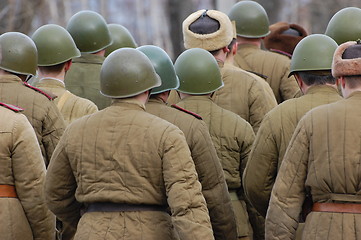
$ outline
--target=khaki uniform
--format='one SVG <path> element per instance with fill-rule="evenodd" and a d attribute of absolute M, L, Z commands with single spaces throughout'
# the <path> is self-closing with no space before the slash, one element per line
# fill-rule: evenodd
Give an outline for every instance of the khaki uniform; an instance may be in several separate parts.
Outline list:
<path fill-rule="evenodd" d="M 298 122 L 305 113 L 314 108 L 320 105 L 331 103 L 342 99 L 335 88 L 327 85 L 316 85 L 310 87 L 304 96 L 286 101 L 275 108 L 266 115 L 257 134 L 243 177 L 245 193 L 253 205 L 261 215 L 266 216 L 269 201 L 273 185 L 275 181 L 276 177 L 287 147 Z"/>
<path fill-rule="evenodd" d="M 74 227 L 75 235 L 74 239 L 139 239 L 143 238 L 152 239 L 175 239 L 174 227 L 179 234 L 180 239 L 214 239 L 207 208 L 184 135 L 178 128 L 168 122 L 146 112 L 143 105 L 132 99 L 115 99 L 111 106 L 103 110 L 75 121 L 69 125 L 56 149 L 47 173 L 45 191 L 49 208 L 53 211 L 60 220 Z M 171 215 L 164 211 L 145 211 L 87 212 L 81 217 L 82 204 L 107 202 L 142 205 L 147 206 L 170 206 Z"/>
<path fill-rule="evenodd" d="M 266 80 L 271 87 L 278 103 L 280 103 L 284 101 L 301 95 L 300 90 L 296 81 L 293 76 L 289 77 L 290 59 L 286 56 L 271 52 L 262 50 L 257 46 L 249 44 L 240 44 L 238 47 L 238 51 L 234 58 L 234 62 L 236 66 L 248 71 L 250 71 L 267 76 Z"/>
<path fill-rule="evenodd" d="M 37 87 L 46 91 L 51 92 L 57 96 L 57 97 L 54 101 L 64 118 L 65 124 L 68 125 L 75 120 L 83 116 L 97 112 L 98 110 L 97 106 L 94 103 L 87 99 L 79 97 L 73 94 L 66 90 L 63 81 L 52 78 L 43 78 L 37 83 Z"/>
<path fill-rule="evenodd" d="M 277 105 L 274 96 L 273 96 L 265 91 L 265 86 L 263 85 L 257 80 L 242 70 L 230 64 L 225 64 L 224 66 L 220 66 L 221 73 L 224 86 L 213 94 L 212 98 L 216 104 L 223 108 L 233 112 L 240 116 L 251 124 L 255 133 L 256 133 L 265 114 Z"/>
<path fill-rule="evenodd" d="M 228 189 L 224 177 L 223 170 L 210 136 L 207 125 L 202 121 L 193 116 L 182 111 L 168 106 L 159 98 L 151 98 L 146 105 L 146 111 L 170 122 L 180 128 L 185 135 L 199 178 L 199 180 L 202 185 L 202 192 L 206 201 L 210 216 L 215 239 L 222 239 L 226 240 L 235 239 L 237 233 L 234 213 L 232 209 L 231 201 L 228 194 Z"/>
<path fill-rule="evenodd" d="M 17 76 L 9 74 L 0 76 L 0 88 L 2 91 L 0 95 L 0 101 L 15 105 L 25 109 L 23 113 L 28 119 L 34 129 L 43 155 L 46 166 L 47 166 L 54 150 L 65 128 L 65 124 L 62 116 L 53 101 L 43 94 L 34 89 L 32 89 L 24 83 Z"/>
<path fill-rule="evenodd" d="M 315 108 L 307 113 L 300 121 L 296 129 L 287 150 L 273 189 L 266 221 L 266 239 L 293 239 L 306 192 L 312 195 L 313 202 L 360 203 L 360 196 L 361 188 L 360 184 L 361 172 L 359 167 L 361 155 L 360 149 L 361 129 L 360 121 L 361 111 L 361 92 L 354 92 L 346 99 Z M 361 239 L 361 214 L 325 212 L 311 212 L 306 219 L 303 235 L 303 239 L 312 240 L 337 240 L 343 239 L 352 240 Z"/>
<path fill-rule="evenodd" d="M 237 115 L 216 105 L 208 96 L 190 96 L 181 101 L 177 105 L 200 115 L 207 125 L 219 158 L 222 164 L 226 180 L 231 196 L 233 206 L 236 216 L 238 231 L 238 237 L 252 236 L 252 230 L 249 225 L 248 216 L 242 188 L 242 183 L 241 178 L 254 138 L 254 133 L 249 123 L 248 123 Z"/>
<path fill-rule="evenodd" d="M 91 54 L 83 54 L 82 56 L 73 60 L 72 66 L 65 76 L 65 81 L 66 87 L 69 91 L 77 96 L 88 99 L 97 105 L 98 109 L 100 110 L 110 105 L 111 100 L 100 93 L 100 74 L 101 66 L 105 58 L 105 57 L 97 55 Z"/>
<path fill-rule="evenodd" d="M 15 187 L 17 198 L 0 197 L 0 231 L 2 240 L 35 240 L 54 239 L 55 233 L 55 219 L 47 208 L 44 199 L 43 190 L 43 186 L 45 178 L 45 168 L 39 146 L 33 129 L 29 122 L 24 115 L 12 111 L 0 106 L 0 112 L 1 116 L 0 121 L 0 185 L 10 185 Z"/>

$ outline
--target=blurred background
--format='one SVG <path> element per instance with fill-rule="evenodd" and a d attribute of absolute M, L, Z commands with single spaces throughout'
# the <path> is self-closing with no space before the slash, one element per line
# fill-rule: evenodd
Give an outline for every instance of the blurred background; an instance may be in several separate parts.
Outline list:
<path fill-rule="evenodd" d="M 167 51 L 167 52 L 173 60 L 184 50 L 183 45 L 181 24 L 183 20 L 190 14 L 195 11 L 201 9 L 214 9 L 219 10 L 227 14 L 234 3 L 239 2 L 236 0 L 0 0 L 0 33 L 11 31 L 17 31 L 30 35 L 39 27 L 45 24 L 52 23 L 66 27 L 67 21 L 72 15 L 81 10 L 92 10 L 98 12 L 106 19 L 107 23 L 117 23 L 126 27 L 132 34 L 138 45 L 152 44 L 160 47 Z M 347 7 L 361 7 L 361 0 L 257 0 L 266 10 L 269 16 L 270 24 L 280 21 L 286 21 L 290 23 L 296 23 L 302 26 L 310 33 L 324 33 L 328 22 L 335 13 L 341 9 Z"/>

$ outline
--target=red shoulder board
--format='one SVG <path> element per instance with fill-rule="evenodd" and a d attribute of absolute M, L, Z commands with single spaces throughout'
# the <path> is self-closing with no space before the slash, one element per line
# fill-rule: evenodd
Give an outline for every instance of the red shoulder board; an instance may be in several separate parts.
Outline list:
<path fill-rule="evenodd" d="M 0 106 L 2 106 L 11 110 L 15 112 L 20 112 L 24 110 L 24 109 L 21 108 L 10 104 L 7 104 L 0 102 Z"/>
<path fill-rule="evenodd" d="M 197 114 L 192 112 L 180 107 L 175 104 L 172 104 L 171 107 L 172 107 L 186 113 L 191 115 L 198 119 L 202 120 L 202 117 L 201 116 Z"/>
<path fill-rule="evenodd" d="M 286 52 L 276 49 L 270 49 L 271 52 L 280 53 L 278 54 L 284 55 L 290 58 L 292 57 L 292 55 Z"/>
<path fill-rule="evenodd" d="M 57 97 L 56 96 L 46 92 L 38 88 L 34 87 L 29 84 L 25 82 L 23 84 L 27 87 L 33 89 L 33 90 L 42 94 L 48 98 L 49 100 L 53 100 Z"/>

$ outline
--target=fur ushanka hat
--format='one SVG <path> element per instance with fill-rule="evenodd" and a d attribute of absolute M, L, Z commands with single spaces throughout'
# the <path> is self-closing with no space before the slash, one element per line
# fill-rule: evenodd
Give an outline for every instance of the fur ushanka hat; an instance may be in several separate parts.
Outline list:
<path fill-rule="evenodd" d="M 308 35 L 305 29 L 299 25 L 295 24 L 290 24 L 286 22 L 278 22 L 269 26 L 269 28 L 271 33 L 264 38 L 263 42 L 265 47 L 269 50 L 278 50 L 286 53 L 292 55 L 295 47 L 302 39 Z"/>
<path fill-rule="evenodd" d="M 342 44 L 337 48 L 334 54 L 332 65 L 332 74 L 334 77 L 347 76 L 361 76 L 361 44 L 360 40 L 358 41 L 349 41 Z"/>
<path fill-rule="evenodd" d="M 189 15 L 182 23 L 183 33 L 184 45 L 186 49 L 195 48 L 201 48 L 206 50 L 211 51 L 217 50 L 229 45 L 233 38 L 233 26 L 228 16 L 220 11 L 214 10 L 200 10 Z"/>

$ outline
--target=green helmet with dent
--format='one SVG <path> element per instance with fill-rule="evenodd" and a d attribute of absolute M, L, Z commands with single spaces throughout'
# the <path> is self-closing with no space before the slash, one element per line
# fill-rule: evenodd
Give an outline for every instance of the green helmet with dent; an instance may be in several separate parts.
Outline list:
<path fill-rule="evenodd" d="M 339 10 L 330 20 L 326 29 L 325 34 L 329 36 L 335 40 L 339 45 L 348 41 L 355 41 L 361 38 L 361 9 L 356 7 L 350 7 Z"/>
<path fill-rule="evenodd" d="M 83 53 L 94 53 L 104 49 L 109 46 L 112 42 L 111 36 L 105 20 L 101 15 L 93 11 L 85 10 L 79 12 L 75 14 L 70 18 L 66 28 L 73 38 L 79 50 Z"/>
<path fill-rule="evenodd" d="M 152 89 L 151 94 L 156 94 L 170 90 L 175 89 L 179 87 L 179 81 L 177 76 L 172 62 L 170 58 L 166 52 L 161 48 L 156 46 L 150 45 L 145 45 L 137 48 L 137 49 L 145 54 L 149 58 L 153 65 L 157 74 L 161 77 L 162 85 L 158 87 Z"/>
<path fill-rule="evenodd" d="M 176 60 L 175 64 L 174 64 L 176 72 L 179 78 L 180 84 L 179 88 L 177 90 L 180 92 L 195 95 L 201 95 L 211 93 L 224 86 L 221 76 L 220 70 L 216 60 L 215 59 L 212 54 L 205 50 L 200 48 L 192 48 L 183 52 Z"/>
<path fill-rule="evenodd" d="M 105 56 L 107 56 L 112 52 L 117 49 L 126 47 L 130 48 L 134 48 L 138 47 L 133 37 L 127 28 L 119 24 L 109 24 L 107 25 L 111 35 L 113 41 L 111 45 L 107 47 L 105 52 Z"/>
<path fill-rule="evenodd" d="M 259 3 L 252 1 L 241 1 L 233 5 L 228 15 L 231 21 L 235 21 L 236 25 L 236 31 L 238 36 L 249 38 L 259 38 L 264 37 L 270 34 L 269 25 L 269 21 L 268 16 L 265 10 Z"/>
<path fill-rule="evenodd" d="M 1 35 L 0 38 L 1 55 L 0 58 L 0 68 L 7 71 L 18 74 L 27 75 L 36 75 L 38 57 L 36 45 L 31 38 L 24 34 L 19 32 L 8 32 Z"/>
<path fill-rule="evenodd" d="M 333 57 L 335 51 L 338 46 L 334 40 L 328 36 L 323 34 L 311 34 L 303 39 L 297 44 L 291 59 L 290 76 L 296 72 L 301 71 L 312 71 L 327 70 L 331 70 Z"/>
<path fill-rule="evenodd" d="M 64 28 L 58 25 L 52 24 L 47 24 L 37 29 L 32 36 L 32 38 L 36 45 L 38 52 L 38 66 L 51 66 L 63 63 L 69 60 L 80 56 L 80 52 L 77 48 L 75 43 L 68 31 Z"/>
<path fill-rule="evenodd" d="M 145 54 L 133 48 L 122 48 L 116 50 L 109 55 L 102 64 L 100 76 L 100 91 L 104 96 L 112 98 L 123 98 L 132 97 L 153 88 L 161 85 L 161 80 L 155 71 L 151 62 Z"/>

